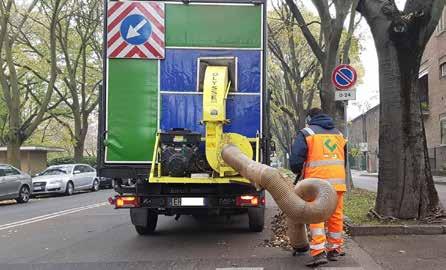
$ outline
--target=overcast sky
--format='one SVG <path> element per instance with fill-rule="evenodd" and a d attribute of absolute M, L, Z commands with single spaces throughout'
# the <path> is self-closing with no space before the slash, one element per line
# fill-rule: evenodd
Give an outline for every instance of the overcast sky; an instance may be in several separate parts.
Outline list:
<path fill-rule="evenodd" d="M 368 26 L 364 19 L 363 19 L 357 33 L 363 37 L 363 45 L 362 43 L 363 50 L 361 54 L 361 59 L 365 70 L 365 74 L 362 84 L 358 85 L 357 90 L 357 100 L 349 103 L 348 112 L 348 118 L 352 119 L 376 105 L 379 104 L 379 79 L 378 62 L 375 45 Z M 399 8 L 403 9 L 406 0 L 395 0 Z"/>
<path fill-rule="evenodd" d="M 376 49 L 374 43 L 369 27 L 363 18 L 356 33 L 361 37 L 363 50 L 361 53 L 361 61 L 365 70 L 365 74 L 361 84 L 357 85 L 357 101 L 350 101 L 348 108 L 348 116 L 349 120 L 353 119 L 379 103 L 379 80 L 378 61 L 376 53 Z M 308 8 L 314 12 L 317 13 L 311 1 L 306 0 L 303 1 Z M 403 9 L 406 0 L 395 0 L 400 9 Z M 348 19 L 345 23 L 348 24 Z"/>

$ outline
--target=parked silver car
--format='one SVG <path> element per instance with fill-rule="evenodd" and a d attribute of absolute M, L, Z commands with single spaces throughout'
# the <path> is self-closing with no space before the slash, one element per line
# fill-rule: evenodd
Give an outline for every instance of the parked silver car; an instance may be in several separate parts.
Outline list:
<path fill-rule="evenodd" d="M 52 193 L 61 193 L 69 196 L 76 191 L 87 190 L 95 191 L 99 190 L 99 181 L 96 174 L 96 170 L 90 166 L 85 164 L 68 164 L 64 165 L 59 165 L 51 166 L 37 176 L 32 179 L 33 187 L 33 195 Z"/>
<path fill-rule="evenodd" d="M 16 199 L 18 203 L 28 203 L 31 193 L 31 189 L 32 183 L 31 177 L 27 174 L 22 172 L 16 168 L 10 165 L 0 164 L 0 200 Z"/>

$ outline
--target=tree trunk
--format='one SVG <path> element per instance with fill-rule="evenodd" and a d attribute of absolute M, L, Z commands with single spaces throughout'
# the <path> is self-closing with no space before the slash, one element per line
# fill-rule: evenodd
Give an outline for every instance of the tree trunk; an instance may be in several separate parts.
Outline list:
<path fill-rule="evenodd" d="M 78 163 L 82 161 L 84 150 L 84 146 L 85 142 L 81 140 L 77 140 L 74 145 L 74 161 Z"/>
<path fill-rule="evenodd" d="M 74 151 L 74 158 L 75 162 L 81 162 L 83 158 L 84 154 L 85 145 L 85 141 L 88 130 L 88 115 L 86 118 L 86 116 L 82 114 L 81 119 L 82 117 L 82 121 L 74 121 L 80 123 L 75 124 L 75 128 L 74 132 L 75 136 Z"/>
<path fill-rule="evenodd" d="M 20 169 L 21 168 L 20 149 L 20 148 L 22 144 L 19 138 L 18 139 L 16 135 L 11 134 L 12 132 L 11 130 L 10 135 L 7 146 L 7 160 L 8 164 Z"/>
<path fill-rule="evenodd" d="M 379 144 L 380 154 L 379 165 L 380 171 L 379 176 L 378 195 L 376 205 L 377 212 L 385 216 L 392 216 L 405 219 L 418 218 L 425 218 L 438 210 L 440 204 L 431 173 L 427 150 L 427 145 L 421 111 L 420 101 L 417 89 L 417 82 L 419 66 L 419 56 L 415 61 L 413 55 L 396 48 L 389 40 L 386 45 L 381 46 L 378 54 L 380 70 L 380 93 L 381 97 L 380 122 L 380 137 Z"/>
<path fill-rule="evenodd" d="M 378 55 L 380 76 L 380 128 L 379 151 L 379 172 L 378 193 L 376 203 L 376 211 L 383 216 L 391 216 L 403 219 L 422 219 L 435 216 L 443 210 L 435 188 L 429 162 L 426 139 L 417 84 L 421 58 L 428 39 L 421 39 L 428 33 L 432 34 L 434 28 L 428 29 L 425 22 L 432 18 L 416 17 L 417 16 L 430 16 L 428 11 L 414 13 L 405 21 L 401 20 L 401 15 L 390 2 L 379 2 L 362 0 L 359 10 L 367 20 L 375 40 Z"/>
<path fill-rule="evenodd" d="M 345 132 L 344 110 L 342 102 L 335 102 L 335 88 L 332 82 L 332 72 L 338 63 L 337 59 L 335 54 L 334 56 L 328 57 L 326 63 L 325 62 L 323 68 L 322 86 L 320 98 L 321 98 L 321 107 L 324 112 L 332 117 L 335 121 L 336 126 L 341 132 Z"/>

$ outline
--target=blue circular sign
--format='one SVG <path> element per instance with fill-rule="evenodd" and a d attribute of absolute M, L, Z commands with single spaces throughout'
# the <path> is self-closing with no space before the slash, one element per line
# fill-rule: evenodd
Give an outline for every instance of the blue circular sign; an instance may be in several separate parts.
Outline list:
<path fill-rule="evenodd" d="M 337 88 L 341 90 L 346 90 L 352 88 L 356 83 L 357 79 L 357 75 L 356 70 L 352 67 L 348 65 L 339 65 L 339 66 L 335 68 L 332 75 L 332 79 L 333 83 L 336 87 Z"/>
<path fill-rule="evenodd" d="M 152 32 L 152 28 L 150 22 L 143 16 L 138 14 L 134 14 L 127 17 L 122 21 L 120 28 L 120 32 L 123 39 L 128 43 L 132 45 L 140 45 L 146 42 L 149 38 Z"/>

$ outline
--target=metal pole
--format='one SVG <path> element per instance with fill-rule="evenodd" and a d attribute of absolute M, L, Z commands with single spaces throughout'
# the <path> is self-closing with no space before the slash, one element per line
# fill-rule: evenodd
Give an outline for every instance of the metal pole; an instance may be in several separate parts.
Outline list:
<path fill-rule="evenodd" d="M 348 143 L 349 137 L 348 119 L 347 115 L 348 101 L 347 99 L 344 103 L 344 111 L 345 131 L 345 135 L 347 140 L 346 149 L 346 180 L 347 192 L 350 192 L 352 187 L 353 187 L 349 160 L 349 141 Z"/>

